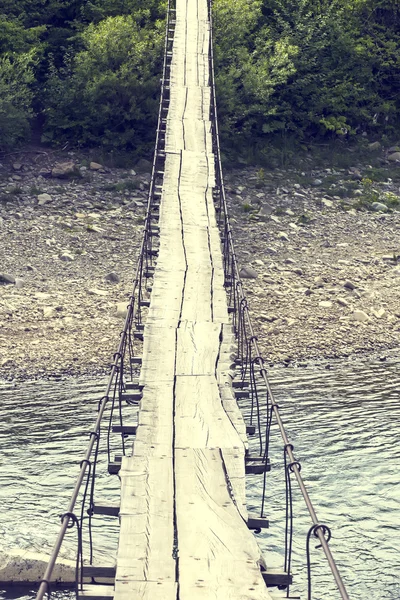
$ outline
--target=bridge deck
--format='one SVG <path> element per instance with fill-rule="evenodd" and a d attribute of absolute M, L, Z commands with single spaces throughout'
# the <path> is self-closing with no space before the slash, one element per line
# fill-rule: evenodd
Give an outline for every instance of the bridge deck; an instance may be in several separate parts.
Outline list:
<path fill-rule="evenodd" d="M 231 338 L 223 278 L 221 249 L 212 196 L 215 183 L 211 135 L 209 73 L 209 25 L 206 0 L 178 0 L 171 72 L 170 108 L 167 119 L 165 172 L 160 213 L 160 245 L 149 310 L 144 332 L 144 348 L 140 382 L 144 387 L 132 457 L 124 457 L 120 471 L 121 483 L 120 533 L 114 599 L 119 600 L 142 598 L 151 600 L 244 599 L 270 600 L 270 596 L 260 573 L 261 551 L 248 527 L 245 494 L 245 428 L 231 390 L 228 373 Z"/>

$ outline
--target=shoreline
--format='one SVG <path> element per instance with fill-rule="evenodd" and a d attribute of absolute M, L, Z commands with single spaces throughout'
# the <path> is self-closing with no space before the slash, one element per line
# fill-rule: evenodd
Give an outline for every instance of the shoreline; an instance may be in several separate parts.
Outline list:
<path fill-rule="evenodd" d="M 379 169 L 380 182 L 373 183 L 375 197 L 392 199 L 392 205 L 384 210 L 366 209 L 365 183 L 373 167 L 358 165 L 351 169 L 274 169 L 270 171 L 248 167 L 225 173 L 225 183 L 236 250 L 254 326 L 266 365 L 288 365 L 316 364 L 362 356 L 384 356 L 400 347 L 400 213 L 395 198 L 400 199 L 400 166 Z M 57 158 L 58 162 L 73 163 L 75 173 L 72 177 L 62 178 L 52 176 L 56 158 L 46 154 L 33 155 L 0 167 L 0 274 L 11 275 L 13 282 L 0 284 L 0 380 L 9 381 L 85 376 L 107 376 L 124 318 L 124 307 L 128 301 L 140 243 L 147 199 L 150 163 L 143 161 L 132 169 L 111 169 L 71 152 Z"/>

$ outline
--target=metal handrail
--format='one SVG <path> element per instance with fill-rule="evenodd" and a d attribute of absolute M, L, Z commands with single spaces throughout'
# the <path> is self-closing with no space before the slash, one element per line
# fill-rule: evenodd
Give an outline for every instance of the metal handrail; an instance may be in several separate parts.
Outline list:
<path fill-rule="evenodd" d="M 133 288 L 127 308 L 127 312 L 117 351 L 114 355 L 114 359 L 104 395 L 99 404 L 97 418 L 93 429 L 90 433 L 90 440 L 84 457 L 80 464 L 80 469 L 67 510 L 62 517 L 61 527 L 55 542 L 43 577 L 36 596 L 36 600 L 42 600 L 50 588 L 51 577 L 67 530 L 74 521 L 74 509 L 91 459 L 94 446 L 100 435 L 100 427 L 115 378 L 120 370 L 120 365 L 124 352 L 128 335 L 135 315 L 135 297 L 141 294 L 141 286 L 144 260 L 150 236 L 151 211 L 154 198 L 154 186 L 158 157 L 160 138 L 159 134 L 162 115 L 162 106 L 165 89 L 164 83 L 167 66 L 167 50 L 170 22 L 170 7 L 173 0 L 168 0 L 164 51 L 163 74 L 161 82 L 161 89 L 154 157 L 153 158 L 152 174 L 149 189 L 147 208 L 143 231 L 143 235 L 139 253 L 139 257 L 135 276 L 133 280 Z"/>
<path fill-rule="evenodd" d="M 260 369 L 260 373 L 269 395 L 271 404 L 284 444 L 285 451 L 289 458 L 291 469 L 295 476 L 312 521 L 314 535 L 319 539 L 336 583 L 343 600 L 349 600 L 348 594 L 324 534 L 326 527 L 319 521 L 313 505 L 300 472 L 301 467 L 294 455 L 294 446 L 290 443 L 279 411 L 279 407 L 274 397 L 269 381 L 252 323 L 249 309 L 240 276 L 228 214 L 222 170 L 216 101 L 213 52 L 212 1 L 208 0 L 209 4 L 210 34 L 210 51 L 209 55 L 213 118 L 212 123 L 215 132 L 214 139 L 216 150 L 216 159 L 219 182 L 219 192 L 221 196 L 225 230 L 236 282 L 238 296 L 243 303 L 243 311 L 245 315 L 251 339 L 255 349 L 256 355 L 254 360 L 258 362 Z"/>

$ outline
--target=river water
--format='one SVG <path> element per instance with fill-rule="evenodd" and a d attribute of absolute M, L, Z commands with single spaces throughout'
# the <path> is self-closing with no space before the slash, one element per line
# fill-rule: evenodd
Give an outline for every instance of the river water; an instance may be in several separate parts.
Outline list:
<path fill-rule="evenodd" d="M 271 370 L 270 377 L 297 458 L 302 463 L 302 473 L 320 521 L 330 526 L 333 536 L 330 545 L 352 600 L 400 600 L 400 362 L 394 359 L 384 362 L 370 360 L 362 362 L 336 362 L 329 371 L 318 366 L 305 369 L 279 368 Z M 59 516 L 66 508 L 88 440 L 88 432 L 95 420 L 97 403 L 104 390 L 105 380 L 85 379 L 0 384 L 0 455 L 1 475 L 0 498 L 0 551 L 18 548 L 49 553 L 59 528 Z M 267 511 L 271 526 L 257 537 L 268 565 L 282 566 L 284 515 L 284 483 L 282 463 L 282 444 L 277 429 L 273 426 L 271 453 L 272 468 L 267 479 Z M 305 600 L 305 541 L 310 522 L 294 480 L 294 512 L 295 516 L 293 570 L 295 581 L 293 588 Z M 321 551 L 312 543 L 313 581 L 313 600 L 334 600 L 339 597 Z M 103 525 L 95 525 L 95 562 L 103 564 L 112 562 L 118 539 L 117 519 L 101 517 Z M 97 499 L 118 503 L 119 491 L 118 477 L 106 475 L 106 461 L 102 459 L 98 468 Z M 256 510 L 260 505 L 262 476 L 248 476 L 249 508 Z M 72 559 L 76 549 L 76 533 L 71 529 L 63 546 L 63 555 Z M 33 598 L 32 592 L 0 591 L 0 600 L 19 597 Z"/>

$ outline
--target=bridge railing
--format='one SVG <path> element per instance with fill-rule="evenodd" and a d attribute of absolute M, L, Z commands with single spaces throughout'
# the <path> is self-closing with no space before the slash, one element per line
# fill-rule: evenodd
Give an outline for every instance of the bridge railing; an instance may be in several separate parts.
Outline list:
<path fill-rule="evenodd" d="M 89 435 L 88 447 L 80 465 L 78 476 L 68 505 L 61 517 L 61 526 L 50 556 L 49 561 L 37 593 L 36 600 L 42 600 L 46 593 L 50 594 L 52 574 L 67 530 L 76 527 L 78 536 L 78 548 L 76 566 L 77 571 L 76 580 L 77 589 L 83 585 L 83 555 L 84 525 L 88 529 L 87 534 L 89 545 L 87 560 L 91 566 L 93 558 L 93 549 L 91 525 L 95 507 L 95 476 L 101 438 L 106 437 L 108 460 L 112 461 L 111 455 L 117 448 L 124 456 L 125 452 L 125 437 L 122 426 L 123 421 L 122 408 L 126 404 L 123 400 L 127 380 L 132 381 L 136 373 L 139 361 L 135 360 L 133 339 L 143 330 L 142 315 L 142 308 L 147 305 L 146 296 L 148 289 L 147 280 L 152 276 L 156 251 L 154 240 L 158 235 L 153 223 L 158 217 L 158 211 L 160 202 L 165 154 L 164 150 L 165 142 L 166 118 L 169 100 L 170 52 L 172 46 L 174 23 L 174 0 L 168 0 L 163 69 L 161 81 L 161 91 L 155 147 L 143 234 L 136 271 L 117 350 L 114 356 L 104 395 L 99 402 L 96 421 Z M 117 443 L 111 439 L 115 422 L 121 425 Z M 81 502 L 79 513 L 74 512 L 79 498 Z"/>
<path fill-rule="evenodd" d="M 239 269 L 228 212 L 222 169 L 218 124 L 213 53 L 212 0 L 208 0 L 210 25 L 210 40 L 209 63 L 211 95 L 211 115 L 213 148 L 216 170 L 216 186 L 214 192 L 214 200 L 222 238 L 225 284 L 232 313 L 233 327 L 237 338 L 239 375 L 242 385 L 250 384 L 250 418 L 256 418 L 261 454 L 265 462 L 264 477 L 264 490 L 261 508 L 261 516 L 263 516 L 266 479 L 271 428 L 273 421 L 277 424 L 281 435 L 283 446 L 286 499 L 285 549 L 284 566 L 285 572 L 290 573 L 293 529 L 292 490 L 291 477 L 295 477 L 310 516 L 311 522 L 306 541 L 308 585 L 308 600 L 311 600 L 311 573 L 310 546 L 311 538 L 317 538 L 324 552 L 338 589 L 343 600 L 349 600 L 348 594 L 330 549 L 331 529 L 325 524 L 320 522 L 301 474 L 301 463 L 294 455 L 294 446 L 290 442 L 276 401 L 270 385 L 264 360 L 261 353 L 253 325 L 247 299 L 239 273 Z M 289 584 L 286 592 L 289 597 Z"/>

